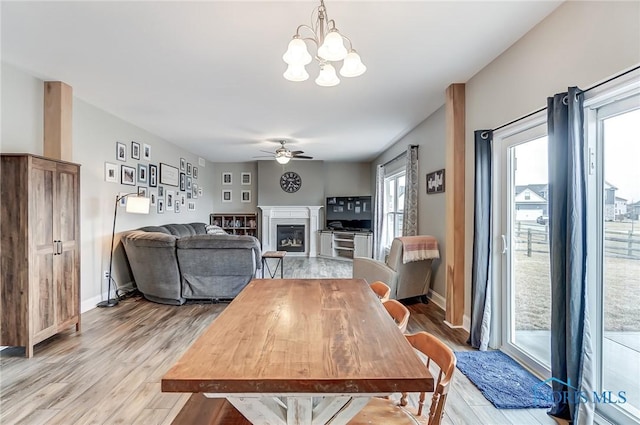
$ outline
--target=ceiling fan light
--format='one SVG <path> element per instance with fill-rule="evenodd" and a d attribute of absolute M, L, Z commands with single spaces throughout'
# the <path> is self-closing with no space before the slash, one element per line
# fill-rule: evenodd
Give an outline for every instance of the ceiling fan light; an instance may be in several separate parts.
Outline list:
<path fill-rule="evenodd" d="M 362 75 L 367 69 L 365 65 L 363 64 L 359 55 L 355 50 L 351 50 L 345 58 L 342 67 L 340 71 L 340 75 L 347 77 L 356 77 Z"/>
<path fill-rule="evenodd" d="M 287 153 L 278 153 L 275 158 L 278 163 L 283 165 L 288 163 L 290 161 L 291 157 L 287 155 L 285 154 Z"/>
<path fill-rule="evenodd" d="M 320 73 L 319 74 L 315 81 L 319 86 L 330 87 L 338 85 L 340 81 L 336 74 L 335 68 L 330 64 L 325 63 L 321 67 Z"/>
<path fill-rule="evenodd" d="M 306 44 L 304 41 L 296 36 L 290 42 L 287 50 L 283 56 L 283 61 L 289 65 L 306 65 L 310 63 L 312 59 L 311 55 L 308 52 Z"/>
<path fill-rule="evenodd" d="M 294 65 L 290 64 L 284 74 L 283 73 L 284 78 L 290 81 L 297 82 L 308 80 L 309 76 L 304 66 L 305 65 Z"/>
<path fill-rule="evenodd" d="M 338 61 L 342 60 L 347 56 L 348 52 L 344 45 L 343 38 L 340 34 L 336 29 L 332 29 L 325 38 L 323 43 L 318 50 L 318 56 L 326 60 L 331 61 Z"/>

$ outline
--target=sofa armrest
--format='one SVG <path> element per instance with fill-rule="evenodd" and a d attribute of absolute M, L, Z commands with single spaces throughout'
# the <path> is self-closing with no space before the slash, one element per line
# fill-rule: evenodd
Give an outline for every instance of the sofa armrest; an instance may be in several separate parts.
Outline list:
<path fill-rule="evenodd" d="M 391 290 L 390 297 L 396 299 L 397 276 L 397 272 L 390 268 L 384 263 L 380 261 L 365 257 L 354 257 L 353 262 L 353 278 L 361 278 L 366 280 L 369 284 L 379 280 L 383 282 L 389 286 Z"/>

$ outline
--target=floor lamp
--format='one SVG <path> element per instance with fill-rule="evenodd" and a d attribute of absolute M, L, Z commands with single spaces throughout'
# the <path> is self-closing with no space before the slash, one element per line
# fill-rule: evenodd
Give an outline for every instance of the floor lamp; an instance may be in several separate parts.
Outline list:
<path fill-rule="evenodd" d="M 140 196 L 136 193 L 130 193 L 122 195 L 116 195 L 113 224 L 111 244 L 109 265 L 108 278 L 108 286 L 107 299 L 98 303 L 96 307 L 113 307 L 117 305 L 119 301 L 116 293 L 114 298 L 109 297 L 111 293 L 112 271 L 113 255 L 117 214 L 118 210 L 118 206 L 121 200 L 132 195 L 137 195 L 130 198 L 126 199 L 126 213 L 148 214 L 149 212 L 150 199 L 145 197 Z"/>

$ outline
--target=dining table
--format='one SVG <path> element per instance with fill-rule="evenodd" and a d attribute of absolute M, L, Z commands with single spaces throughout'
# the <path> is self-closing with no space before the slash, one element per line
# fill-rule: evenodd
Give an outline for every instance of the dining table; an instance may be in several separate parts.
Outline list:
<path fill-rule="evenodd" d="M 433 377 L 364 279 L 255 279 L 220 313 L 161 379 L 162 392 L 201 393 L 210 398 L 226 398 L 251 424 L 297 424 L 301 425 L 346 424 L 374 397 L 401 392 L 431 392 L 434 386 Z"/>

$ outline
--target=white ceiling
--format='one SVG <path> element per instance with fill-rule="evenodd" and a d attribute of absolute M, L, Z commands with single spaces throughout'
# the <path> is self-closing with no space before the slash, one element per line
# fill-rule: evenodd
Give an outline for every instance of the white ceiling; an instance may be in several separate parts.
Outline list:
<path fill-rule="evenodd" d="M 1 2 L 1 59 L 44 80 L 63 81 L 73 87 L 73 95 L 213 162 L 250 161 L 263 150 L 274 150 L 279 146 L 271 139 L 290 138 L 296 141 L 290 146 L 323 161 L 370 161 L 444 104 L 444 90 L 451 82 L 465 82 L 554 10 L 561 1 L 409 1 L 326 1 L 327 11 L 339 30 L 351 39 L 369 70 L 361 77 L 343 80 L 338 86 L 326 89 L 313 83 L 318 71 L 314 62 L 308 66 L 310 80 L 294 84 L 281 77 L 286 67 L 281 58 L 298 24 L 309 24 L 311 11 L 320 1 L 231 1 L 167 2 L 163 1 L 117 2 Z"/>

